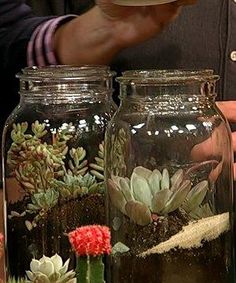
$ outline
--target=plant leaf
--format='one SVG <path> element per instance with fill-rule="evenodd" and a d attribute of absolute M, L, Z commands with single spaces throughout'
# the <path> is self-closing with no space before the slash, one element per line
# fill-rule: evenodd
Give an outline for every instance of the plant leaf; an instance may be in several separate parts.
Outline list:
<path fill-rule="evenodd" d="M 173 192 L 174 192 L 178 189 L 182 182 L 183 181 L 184 173 L 183 169 L 178 169 L 171 178 L 171 189 L 169 189 Z"/>
<path fill-rule="evenodd" d="M 150 178 L 149 177 L 152 173 L 152 171 L 144 167 L 140 166 L 136 167 L 133 171 L 133 173 L 135 173 L 140 176 L 146 179 Z"/>
<path fill-rule="evenodd" d="M 209 181 L 206 180 L 202 181 L 193 187 L 191 191 L 188 194 L 185 201 L 182 206 L 184 210 L 188 213 L 194 210 L 201 204 L 205 197 L 207 193 L 208 189 L 208 182 Z"/>
<path fill-rule="evenodd" d="M 145 226 L 151 223 L 152 221 L 151 213 L 148 207 L 142 203 L 137 201 L 128 201 L 125 207 L 126 213 L 130 218 L 133 221 L 139 225 L 144 226 Z"/>
<path fill-rule="evenodd" d="M 121 242 L 117 242 L 112 248 L 112 255 L 114 255 L 118 253 L 125 253 L 129 251 L 130 249 L 130 248 Z"/>
<path fill-rule="evenodd" d="M 160 191 L 160 184 L 162 176 L 159 170 L 154 170 L 151 174 L 148 179 L 148 183 L 153 196 L 155 196 L 156 193 Z"/>
<path fill-rule="evenodd" d="M 160 214 L 160 212 L 164 209 L 167 202 L 172 195 L 172 193 L 169 189 L 165 189 L 156 193 L 152 200 L 152 211 L 155 213 Z"/>
<path fill-rule="evenodd" d="M 185 180 L 179 188 L 178 191 L 175 192 L 169 200 L 166 205 L 162 212 L 162 214 L 167 214 L 175 210 L 180 207 L 180 206 L 184 201 L 191 188 L 191 183 L 189 180 Z"/>
<path fill-rule="evenodd" d="M 151 207 L 152 194 L 150 190 L 150 188 L 146 179 L 143 177 L 133 172 L 132 176 L 131 177 L 131 187 L 135 200 L 139 201 L 143 203 L 149 207 Z"/>
<path fill-rule="evenodd" d="M 131 192 L 131 188 L 130 188 L 129 184 L 125 178 L 121 178 L 120 181 L 120 188 L 125 197 L 126 201 L 134 200 L 133 196 Z"/>
<path fill-rule="evenodd" d="M 168 170 L 165 168 L 164 170 L 163 168 L 162 176 L 161 185 L 161 189 L 169 189 L 170 187 L 170 179 Z"/>
<path fill-rule="evenodd" d="M 121 191 L 117 188 L 114 182 L 110 179 L 108 181 L 108 192 L 111 200 L 114 206 L 119 209 L 122 213 L 126 214 L 125 206 L 126 204 L 126 200 L 124 196 Z"/>

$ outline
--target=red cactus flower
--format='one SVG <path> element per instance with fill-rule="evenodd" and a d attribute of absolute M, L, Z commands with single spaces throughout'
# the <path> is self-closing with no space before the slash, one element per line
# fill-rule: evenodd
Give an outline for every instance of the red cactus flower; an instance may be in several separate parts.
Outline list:
<path fill-rule="evenodd" d="M 111 237 L 109 228 L 106 226 L 94 225 L 90 225 L 88 226 L 84 226 L 77 228 L 73 231 L 68 234 L 69 240 L 75 252 L 80 256 L 86 255 L 97 256 L 105 254 L 109 254 L 111 251 Z"/>

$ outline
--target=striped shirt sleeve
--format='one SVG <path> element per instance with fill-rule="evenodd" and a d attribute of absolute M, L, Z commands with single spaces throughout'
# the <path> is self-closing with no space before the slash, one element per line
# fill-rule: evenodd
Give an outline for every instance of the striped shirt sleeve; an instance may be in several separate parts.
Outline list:
<path fill-rule="evenodd" d="M 55 65 L 59 63 L 57 59 L 54 51 L 53 36 L 57 28 L 66 22 L 70 21 L 76 17 L 76 15 L 68 15 L 64 16 L 53 18 L 39 25 L 34 31 L 31 37 L 27 47 L 27 66 L 38 66 Z"/>

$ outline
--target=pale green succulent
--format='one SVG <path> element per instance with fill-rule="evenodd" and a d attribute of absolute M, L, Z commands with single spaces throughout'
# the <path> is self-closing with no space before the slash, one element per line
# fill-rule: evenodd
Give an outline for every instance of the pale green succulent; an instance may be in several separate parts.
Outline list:
<path fill-rule="evenodd" d="M 69 165 L 68 174 L 77 176 L 80 175 L 84 175 L 88 169 L 88 165 L 87 167 L 88 161 L 83 159 L 86 157 L 86 150 L 85 150 L 81 147 L 77 147 L 79 148 L 73 148 L 69 151 L 70 157 L 73 159 L 69 160 L 68 165 Z"/>
<path fill-rule="evenodd" d="M 98 156 L 96 157 L 95 158 L 95 163 L 90 163 L 89 166 L 93 169 L 89 172 L 93 175 L 98 179 L 104 181 L 104 142 L 102 142 L 99 146 Z"/>
<path fill-rule="evenodd" d="M 47 161 L 47 159 L 39 160 L 35 160 L 31 159 L 33 160 L 29 160 L 21 162 L 15 170 L 15 175 L 17 180 L 21 185 L 24 190 L 29 194 L 33 194 L 38 192 L 47 190 L 48 187 L 50 182 L 54 177 L 54 169 L 52 166 L 48 166 Z"/>
<path fill-rule="evenodd" d="M 118 130 L 119 131 L 115 134 L 112 134 L 111 141 L 109 145 L 109 149 L 110 153 L 111 154 L 110 159 L 114 165 L 114 174 L 121 173 L 125 173 L 126 171 L 125 153 L 127 149 L 126 149 L 128 142 L 129 137 L 128 136 L 128 132 L 122 128 Z"/>
<path fill-rule="evenodd" d="M 31 197 L 31 203 L 28 204 L 26 212 L 30 213 L 31 214 L 37 214 L 34 218 L 32 222 L 32 224 L 30 221 L 26 221 L 26 225 L 29 230 L 36 226 L 39 221 L 44 218 L 47 213 L 58 203 L 59 196 L 59 192 L 54 190 L 55 189 L 49 189 L 45 192 L 42 192 L 33 194 Z"/>
<path fill-rule="evenodd" d="M 37 193 L 32 195 L 31 198 L 32 203 L 29 203 L 27 206 L 27 212 L 32 213 L 38 212 L 39 211 L 44 210 L 45 212 L 49 210 L 57 204 L 59 196 L 59 192 L 56 191 L 52 189 L 50 189 L 45 192 L 43 192 Z"/>
<path fill-rule="evenodd" d="M 36 214 L 33 220 L 25 220 L 26 227 L 30 230 L 34 228 L 40 220 L 42 220 L 51 209 L 58 203 L 59 199 L 66 199 L 77 198 L 86 194 L 104 192 L 104 187 L 103 183 L 104 179 L 104 146 L 102 142 L 99 146 L 98 157 L 95 157 L 95 162 L 89 165 L 86 156 L 87 154 L 85 149 L 81 147 L 68 149 L 67 143 L 72 137 L 72 132 L 76 130 L 72 123 L 63 123 L 58 129 L 49 131 L 44 123 L 40 124 L 37 120 L 29 127 L 27 122 L 13 124 L 13 128 L 11 133 L 12 143 L 7 154 L 7 163 L 10 170 L 10 174 L 15 177 L 23 190 L 27 198 L 32 201 L 27 206 L 26 211 L 13 213 L 9 215 L 9 219 L 15 216 L 25 216 L 25 213 Z M 51 139 L 51 143 L 45 142 L 44 139 Z"/>
<path fill-rule="evenodd" d="M 15 279 L 15 277 L 10 277 L 9 279 L 8 277 L 7 283 L 26 283 L 26 280 L 21 278 Z"/>
<path fill-rule="evenodd" d="M 13 129 L 11 135 L 13 142 L 7 154 L 7 164 L 12 171 L 12 175 L 14 175 L 25 191 L 30 194 L 44 190 L 45 192 L 48 188 L 48 185 L 53 178 L 57 178 L 63 175 L 64 173 L 63 167 L 68 149 L 67 142 L 71 137 L 70 130 L 71 124 L 69 124 L 58 132 L 53 134 L 52 144 L 47 144 L 41 140 L 48 132 L 45 128 L 46 124 L 41 124 L 37 121 L 31 125 L 31 131 L 33 134 L 26 133 L 29 131 L 27 122 L 15 124 L 13 125 Z"/>
<path fill-rule="evenodd" d="M 26 272 L 28 279 L 25 283 L 76 283 L 75 272 L 72 270 L 67 272 L 69 264 L 69 259 L 63 264 L 62 258 L 57 254 L 53 255 L 55 256 L 49 257 L 44 256 L 40 259 L 39 260 L 33 259 L 30 264 L 30 271 L 26 271 Z"/>
<path fill-rule="evenodd" d="M 97 192 L 101 192 L 101 184 L 97 182 L 95 176 L 90 175 L 92 174 L 87 173 L 86 175 L 82 176 L 80 175 L 76 176 L 68 174 L 64 175 L 63 181 L 58 180 L 54 180 L 52 184 L 54 188 L 58 191 L 63 198 L 71 199 L 72 198 L 77 198 L 78 196 L 82 196 L 86 194 L 96 193 Z"/>
<path fill-rule="evenodd" d="M 181 207 L 189 214 L 198 209 L 202 203 L 208 190 L 208 181 L 204 180 L 192 187 L 191 181 L 185 178 L 183 169 L 180 169 L 175 172 L 171 178 L 167 169 L 164 169 L 162 173 L 156 169 L 152 171 L 140 166 L 134 169 L 130 179 L 117 176 L 112 176 L 112 178 L 108 180 L 108 191 L 112 202 L 114 206 L 136 223 L 143 226 L 147 225 L 153 221 L 152 215 L 155 214 L 161 216 L 165 216 Z"/>

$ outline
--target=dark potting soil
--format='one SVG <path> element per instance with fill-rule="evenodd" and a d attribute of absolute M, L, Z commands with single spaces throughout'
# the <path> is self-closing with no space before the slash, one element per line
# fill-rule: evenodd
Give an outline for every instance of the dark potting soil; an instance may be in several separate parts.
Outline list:
<path fill-rule="evenodd" d="M 182 230 L 182 226 L 186 226 L 190 220 L 185 212 L 178 210 L 166 217 L 158 219 L 152 223 L 143 227 L 132 223 L 126 218 L 121 229 L 126 232 L 123 234 L 123 238 L 121 242 L 130 248 L 129 252 L 115 255 L 111 261 L 110 278 L 108 283 L 199 283 L 225 283 L 230 282 L 228 278 L 228 273 L 226 269 L 226 257 L 225 244 L 227 240 L 227 236 L 223 235 L 214 241 L 203 243 L 200 248 L 186 249 L 175 249 L 163 254 L 153 254 L 145 257 L 145 258 L 137 256 L 141 253 L 165 241 Z"/>
<path fill-rule="evenodd" d="M 122 229 L 128 233 L 125 233 L 125 239 L 121 242 L 130 247 L 132 247 L 132 253 L 138 254 L 148 249 L 149 248 L 153 247 L 153 242 L 156 245 L 167 240 L 172 236 L 176 234 L 181 230 L 183 226 L 187 225 L 190 220 L 189 216 L 182 210 L 177 210 L 172 213 L 167 217 L 162 217 L 158 218 L 150 224 L 146 226 L 140 226 L 134 223 L 131 223 L 129 219 L 125 218 Z"/>
<path fill-rule="evenodd" d="M 222 239 L 218 239 L 208 243 L 204 243 L 201 248 L 189 250 L 176 250 L 160 255 L 151 255 L 144 258 L 138 257 L 127 253 L 113 259 L 112 266 L 112 278 L 109 283 L 157 283 L 225 283 L 230 282 L 228 277 L 229 275 L 225 267 L 224 250 Z"/>
<path fill-rule="evenodd" d="M 78 199 L 72 199 L 59 204 L 52 208 L 38 224 L 37 226 L 30 231 L 26 228 L 25 221 L 27 220 L 32 221 L 34 216 L 28 214 L 23 217 L 16 217 L 9 219 L 7 227 L 8 231 L 8 249 L 9 269 L 11 276 L 25 276 L 25 271 L 30 269 L 30 262 L 33 257 L 37 259 L 41 258 L 44 255 L 50 257 L 57 253 L 62 257 L 64 261 L 69 258 L 71 259 L 70 264 L 70 268 L 74 268 L 74 263 L 75 257 L 68 240 L 67 233 L 82 225 L 100 224 L 101 225 L 105 223 L 104 195 L 100 194 L 95 194 L 82 197 Z M 23 200 L 13 204 L 9 208 L 8 212 L 13 211 L 22 212 L 26 207 L 27 201 Z"/>

